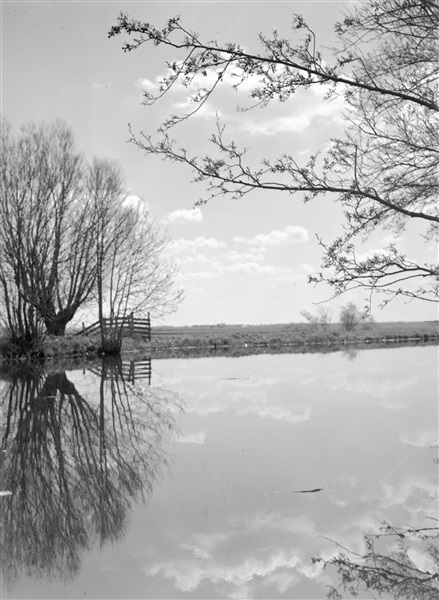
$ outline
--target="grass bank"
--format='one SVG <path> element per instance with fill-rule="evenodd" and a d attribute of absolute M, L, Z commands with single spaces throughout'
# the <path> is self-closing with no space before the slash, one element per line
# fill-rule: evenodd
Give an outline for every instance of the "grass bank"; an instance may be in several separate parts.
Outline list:
<path fill-rule="evenodd" d="M 331 324 L 325 327 L 308 324 L 283 324 L 250 326 L 240 325 L 226 325 L 179 327 L 161 327 L 153 328 L 151 345 L 153 354 L 171 349 L 180 350 L 198 350 L 204 348 L 234 350 L 238 348 L 268 348 L 279 349 L 288 347 L 301 348 L 324 346 L 401 344 L 418 343 L 437 343 L 439 339 L 439 322 L 401 322 L 362 324 L 349 332 L 345 331 L 340 324 Z"/>
<path fill-rule="evenodd" d="M 439 343 L 439 322 L 428 322 L 400 322 L 365 324 L 357 326 L 353 331 L 347 332 L 338 324 L 331 324 L 324 328 L 306 323 L 300 324 L 283 324 L 248 326 L 244 325 L 223 325 L 180 327 L 153 327 L 151 342 L 139 336 L 123 337 L 122 353 L 149 353 L 153 356 L 164 356 L 170 353 L 181 355 L 219 353 L 237 355 L 253 350 L 281 351 L 290 349 L 296 351 L 349 346 L 370 347 L 389 345 L 432 343 Z M 46 336 L 42 344 L 42 350 L 45 358 L 50 359 L 62 357 L 91 357 L 97 355 L 100 345 L 100 337 L 96 335 L 85 336 L 72 334 L 61 337 Z M 12 358 L 13 350 L 4 338 L 0 343 L 0 352 L 3 358 Z"/>

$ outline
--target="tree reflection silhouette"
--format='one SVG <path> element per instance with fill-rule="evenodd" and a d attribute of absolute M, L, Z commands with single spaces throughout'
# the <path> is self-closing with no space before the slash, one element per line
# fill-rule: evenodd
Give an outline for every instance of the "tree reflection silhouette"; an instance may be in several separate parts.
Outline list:
<path fill-rule="evenodd" d="M 335 567 L 341 580 L 338 586 L 330 586 L 327 595 L 328 600 L 342 600 L 347 592 L 350 597 L 356 597 L 366 591 L 371 597 L 414 600 L 437 600 L 439 596 L 439 531 L 437 525 L 433 527 L 427 526 L 416 528 L 411 526 L 397 527 L 385 523 L 379 533 L 364 535 L 365 553 L 357 553 L 338 544 L 340 550 L 336 556 L 331 559 L 314 558 L 312 562 L 322 562 L 325 568 L 331 565 Z M 409 555 L 414 549 L 417 565 Z"/>
<path fill-rule="evenodd" d="M 2 488 L 14 492 L 11 496 L 3 498 L 0 507 L 0 523 L 1 561 L 3 579 L 10 588 L 24 571 L 31 576 L 68 579 L 74 577 L 80 569 L 82 553 L 94 544 L 112 542 L 124 535 L 131 508 L 136 501 L 148 499 L 155 483 L 171 460 L 164 445 L 175 434 L 177 413 L 182 409 L 177 394 L 155 388 L 140 389 L 122 377 L 121 359 L 102 363 L 92 377 L 91 398 L 82 396 L 65 371 L 45 373 L 38 365 L 13 372 L 4 386 L 1 399 L 2 421 L 2 447 L 0 470 Z"/>

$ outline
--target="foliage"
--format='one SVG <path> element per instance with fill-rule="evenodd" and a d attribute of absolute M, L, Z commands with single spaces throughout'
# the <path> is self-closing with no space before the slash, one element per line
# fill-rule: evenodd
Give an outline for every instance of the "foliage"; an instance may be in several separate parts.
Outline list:
<path fill-rule="evenodd" d="M 379 228 L 387 228 L 399 236 L 412 221 L 421 226 L 423 236 L 427 242 L 437 239 L 439 218 L 437 167 L 438 163 L 437 38 L 439 7 L 437 0 L 364 0 L 353 7 L 334 28 L 339 44 L 330 51 L 319 50 L 314 32 L 300 15 L 293 16 L 291 39 L 274 31 L 271 36 L 259 35 L 260 49 L 248 50 L 233 42 L 204 41 L 201 36 L 185 27 L 179 18 L 171 18 L 163 29 L 130 18 L 122 12 L 108 36 L 124 34 L 133 37 L 122 46 L 129 53 L 147 44 L 170 49 L 176 58 L 166 63 L 167 69 L 155 94 L 145 90 L 144 105 L 151 106 L 179 84 L 193 91 L 186 106 L 191 107 L 187 113 L 171 114 L 158 128 L 159 138 L 131 131 L 133 141 L 143 152 L 188 165 L 194 171 L 196 181 L 204 183 L 208 192 L 201 202 L 217 196 L 242 197 L 254 190 L 280 191 L 289 194 L 301 193 L 306 202 L 321 194 L 329 194 L 342 206 L 345 216 L 344 233 L 329 244 L 319 237 L 324 253 L 321 273 L 311 280 L 329 283 L 337 295 L 357 286 L 386 294 L 385 303 L 399 295 L 437 302 L 439 290 L 439 265 L 406 256 L 394 243 L 362 257 L 355 245 L 357 238 L 364 240 Z M 326 100 L 341 95 L 345 104 L 345 136 L 341 139 L 333 139 L 327 155 L 314 154 L 305 163 L 286 151 L 275 159 L 262 157 L 257 167 L 252 163 L 245 149 L 227 138 L 224 124 L 218 121 L 211 139 L 213 150 L 211 155 L 201 157 L 194 155 L 171 137 L 177 127 L 199 111 L 208 102 L 214 103 L 217 89 L 228 84 L 237 91 L 252 83 L 251 105 L 240 110 L 248 110 L 257 106 L 264 108 L 275 100 L 288 102 L 297 91 L 323 86 Z"/>
<path fill-rule="evenodd" d="M 340 315 L 340 322 L 344 330 L 351 331 L 355 329 L 362 319 L 362 315 L 356 306 L 354 302 L 350 302 L 345 306 L 341 308 Z"/>

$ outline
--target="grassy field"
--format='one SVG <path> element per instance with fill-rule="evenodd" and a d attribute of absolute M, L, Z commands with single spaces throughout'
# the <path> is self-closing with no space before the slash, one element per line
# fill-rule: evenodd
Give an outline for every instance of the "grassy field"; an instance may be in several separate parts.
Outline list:
<path fill-rule="evenodd" d="M 348 345 L 367 346 L 402 344 L 439 343 L 439 321 L 414 322 L 367 323 L 358 325 L 353 331 L 347 332 L 338 324 L 331 324 L 325 327 L 308 324 L 281 324 L 249 326 L 245 325 L 205 325 L 186 327 L 153 327 L 151 342 L 140 337 L 124 337 L 122 351 L 150 353 L 154 356 L 163 356 L 172 351 L 177 354 L 183 355 L 217 352 L 235 355 L 252 350 L 284 351 L 296 351 L 340 347 Z M 97 334 L 86 336 L 71 334 L 61 338 L 47 337 L 43 342 L 43 350 L 45 358 L 96 356 L 101 340 Z M 7 357 L 7 343 L 0 344 L 0 352 Z"/>
<path fill-rule="evenodd" d="M 178 346 L 184 339 L 188 342 L 202 342 L 220 345 L 225 343 L 229 345 L 287 344 L 296 345 L 321 343 L 358 342 L 372 342 L 433 341 L 439 338 L 439 322 L 418 322 L 367 323 L 358 325 L 353 331 L 348 332 L 344 330 L 340 324 L 330 324 L 326 327 L 311 325 L 307 323 L 298 324 L 248 325 L 225 325 L 178 327 L 152 327 L 152 344 L 170 346 L 174 341 Z"/>

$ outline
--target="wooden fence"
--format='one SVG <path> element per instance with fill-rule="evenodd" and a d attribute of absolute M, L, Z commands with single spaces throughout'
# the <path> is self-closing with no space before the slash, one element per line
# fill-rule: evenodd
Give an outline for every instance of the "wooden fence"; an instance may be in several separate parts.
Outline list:
<path fill-rule="evenodd" d="M 103 324 L 105 329 L 113 328 L 122 330 L 122 334 L 128 335 L 126 334 L 132 335 L 136 334 L 151 339 L 151 325 L 150 314 L 149 312 L 146 318 L 135 318 L 133 313 L 130 314 L 123 317 L 116 317 L 112 319 L 108 318 L 103 318 Z M 86 327 L 84 323 L 82 325 L 82 330 L 76 333 L 76 335 L 86 335 L 100 331 L 100 322 L 98 321 Z"/>

